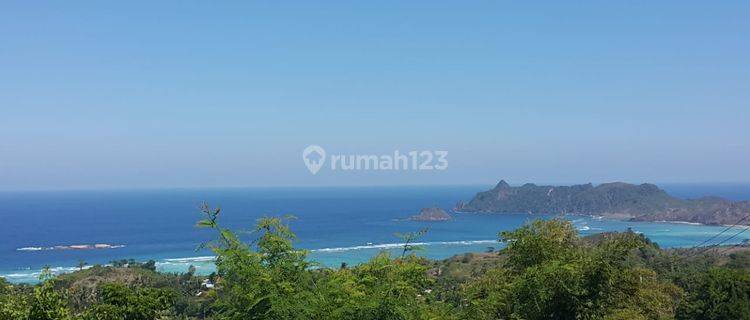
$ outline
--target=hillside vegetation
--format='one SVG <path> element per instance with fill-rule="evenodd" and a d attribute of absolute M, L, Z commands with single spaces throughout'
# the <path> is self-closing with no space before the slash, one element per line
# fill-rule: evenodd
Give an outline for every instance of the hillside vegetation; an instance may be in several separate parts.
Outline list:
<path fill-rule="evenodd" d="M 254 229 L 254 240 L 247 243 L 219 224 L 219 210 L 205 206 L 206 217 L 198 226 L 215 230 L 217 239 L 207 244 L 216 254 L 217 273 L 206 278 L 188 274 L 161 274 L 154 271 L 150 263 L 120 263 L 115 266 L 100 266 L 57 277 L 43 275 L 41 284 L 32 286 L 0 282 L 0 319 L 274 319 L 672 319 L 750 319 L 750 256 L 744 248 L 704 250 L 663 250 L 643 236 L 631 232 L 602 234 L 581 239 L 570 222 L 562 220 L 534 221 L 516 230 L 497 234 L 506 247 L 496 252 L 469 253 L 441 261 L 431 261 L 414 255 L 418 247 L 406 245 L 400 255 L 393 256 L 385 252 L 360 265 L 334 269 L 321 267 L 307 258 L 307 252 L 293 247 L 295 237 L 286 218 L 261 218 Z M 405 235 L 411 241 L 421 233 Z"/>

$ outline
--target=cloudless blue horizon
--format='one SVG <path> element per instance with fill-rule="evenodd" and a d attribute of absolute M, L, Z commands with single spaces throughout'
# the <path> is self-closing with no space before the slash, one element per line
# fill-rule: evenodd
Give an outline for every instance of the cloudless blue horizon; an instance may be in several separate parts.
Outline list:
<path fill-rule="evenodd" d="M 526 3 L 503 1 L 264 2 L 231 1 L 219 3 L 168 1 L 131 1 L 120 3 L 6 1 L 0 7 L 0 190 L 98 189 L 380 185 L 494 185 L 500 178 L 516 184 L 527 182 L 557 184 L 618 181 L 667 183 L 750 182 L 750 121 L 750 41 L 750 3 L 742 1 L 702 2 L 558 2 Z M 324 171 L 312 176 L 301 161 L 302 149 L 311 144 L 323 146 L 329 154 L 388 154 L 396 150 L 448 150 L 449 167 L 446 171 L 344 172 Z"/>

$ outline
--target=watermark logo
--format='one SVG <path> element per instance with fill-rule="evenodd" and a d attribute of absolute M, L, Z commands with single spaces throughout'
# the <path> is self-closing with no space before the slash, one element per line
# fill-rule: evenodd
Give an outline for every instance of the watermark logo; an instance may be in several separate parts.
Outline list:
<path fill-rule="evenodd" d="M 314 175 L 322 168 L 325 162 L 326 158 L 326 154 L 325 150 L 321 147 L 317 145 L 311 145 L 304 149 L 302 156 L 304 162 L 309 171 Z"/>
<path fill-rule="evenodd" d="M 390 154 L 331 154 L 329 158 L 328 168 L 333 171 L 339 170 L 344 171 L 350 171 L 354 170 L 361 171 L 377 170 L 382 171 L 429 171 L 436 170 L 440 171 L 448 169 L 447 151 L 435 150 L 414 151 L 402 152 L 396 150 Z M 302 155 L 303 161 L 308 170 L 314 175 L 324 168 L 327 160 L 326 151 L 321 147 L 317 145 L 310 145 L 304 149 Z"/>

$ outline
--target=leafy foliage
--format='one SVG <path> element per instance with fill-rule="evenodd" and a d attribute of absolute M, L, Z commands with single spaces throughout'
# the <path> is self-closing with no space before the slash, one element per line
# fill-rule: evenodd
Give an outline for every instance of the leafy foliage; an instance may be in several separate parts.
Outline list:
<path fill-rule="evenodd" d="M 677 310 L 677 319 L 750 319 L 750 273 L 720 268 L 712 268 L 707 273 L 695 274 L 688 286 L 688 294 L 686 298 Z"/>
<path fill-rule="evenodd" d="M 67 303 L 62 294 L 54 289 L 54 279 L 49 268 L 45 268 L 39 277 L 42 284 L 36 287 L 30 301 L 27 318 L 30 320 L 45 320 L 66 319 L 70 319 Z"/>
<path fill-rule="evenodd" d="M 28 319 L 33 289 L 28 287 L 20 286 L 13 286 L 4 279 L 0 277 L 0 319 Z"/>
<path fill-rule="evenodd" d="M 216 231 L 216 239 L 204 245 L 215 252 L 217 271 L 206 279 L 196 276 L 193 271 L 179 275 L 155 273 L 153 262 L 141 263 L 122 259 L 113 267 L 95 266 L 53 279 L 47 271 L 37 286 L 14 286 L 0 279 L 0 319 L 129 320 L 162 319 L 353 319 L 361 320 L 446 319 L 750 319 L 750 278 L 742 252 L 736 252 L 728 259 L 686 256 L 679 250 L 664 251 L 641 235 L 630 232 L 601 234 L 581 239 L 569 221 L 564 220 L 534 221 L 514 231 L 500 233 L 497 238 L 507 246 L 499 251 L 465 254 L 442 261 L 430 261 L 416 256 L 414 244 L 425 231 L 403 234 L 404 248 L 396 258 L 386 251 L 359 265 L 335 269 L 322 267 L 308 260 L 306 251 L 294 247 L 295 236 L 289 225 L 293 217 L 265 217 L 258 220 L 247 242 L 218 223 L 221 210 L 204 205 L 202 211 L 206 217 L 197 225 Z M 200 282 L 209 278 L 214 288 L 203 288 Z"/>
<path fill-rule="evenodd" d="M 157 319 L 159 315 L 166 315 L 170 314 L 171 309 L 175 302 L 175 292 L 165 289 L 143 288 L 130 288 L 122 284 L 110 283 L 102 286 L 100 290 L 100 300 L 80 316 L 80 320 L 113 320 L 117 319 L 136 320 L 142 320 Z"/>
<path fill-rule="evenodd" d="M 469 282 L 465 287 L 465 296 L 473 298 L 464 304 L 467 317 L 482 319 L 514 318 L 525 319 L 574 319 L 621 318 L 627 315 L 651 319 L 668 317 L 672 312 L 681 291 L 673 285 L 659 281 L 653 270 L 628 266 L 628 257 L 639 249 L 651 245 L 644 238 L 631 232 L 601 237 L 595 245 L 582 242 L 570 222 L 562 220 L 543 221 L 539 220 L 510 232 L 500 232 L 500 240 L 509 245 L 500 252 L 507 255 L 507 268 L 499 268 L 480 277 L 477 281 Z"/>
<path fill-rule="evenodd" d="M 420 234 L 409 234 L 402 258 L 393 259 L 385 253 L 354 269 L 343 268 L 339 270 L 321 269 L 306 261 L 307 251 L 293 248 L 292 242 L 295 238 L 287 223 L 293 217 L 277 218 L 266 217 L 259 220 L 254 230 L 256 238 L 248 245 L 240 241 L 234 233 L 219 226 L 216 220 L 221 210 L 204 207 L 203 211 L 207 219 L 200 221 L 199 226 L 211 228 L 217 231 L 219 239 L 207 245 L 216 253 L 218 285 L 215 314 L 218 319 L 305 319 L 322 318 L 345 319 L 418 319 L 428 306 L 424 297 L 420 295 L 429 285 L 426 261 L 413 255 L 405 255 L 414 248 L 405 249 Z"/>

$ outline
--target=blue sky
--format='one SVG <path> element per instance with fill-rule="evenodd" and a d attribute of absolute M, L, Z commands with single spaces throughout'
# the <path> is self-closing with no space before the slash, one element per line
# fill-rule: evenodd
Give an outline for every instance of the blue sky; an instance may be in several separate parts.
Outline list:
<path fill-rule="evenodd" d="M 0 8 L 0 190 L 158 187 L 437 184 L 491 184 L 503 177 L 513 183 L 532 182 L 559 183 L 619 181 L 642 182 L 749 182 L 750 153 L 750 4 L 745 1 L 699 2 L 673 1 L 566 2 L 474 1 L 242 1 L 217 3 L 196 1 L 54 2 L 5 1 Z M 378 154 L 412 150 L 448 150 L 449 169 L 441 172 L 322 172 L 314 176 L 306 171 L 300 153 L 309 144 L 322 145 L 328 153 Z"/>

